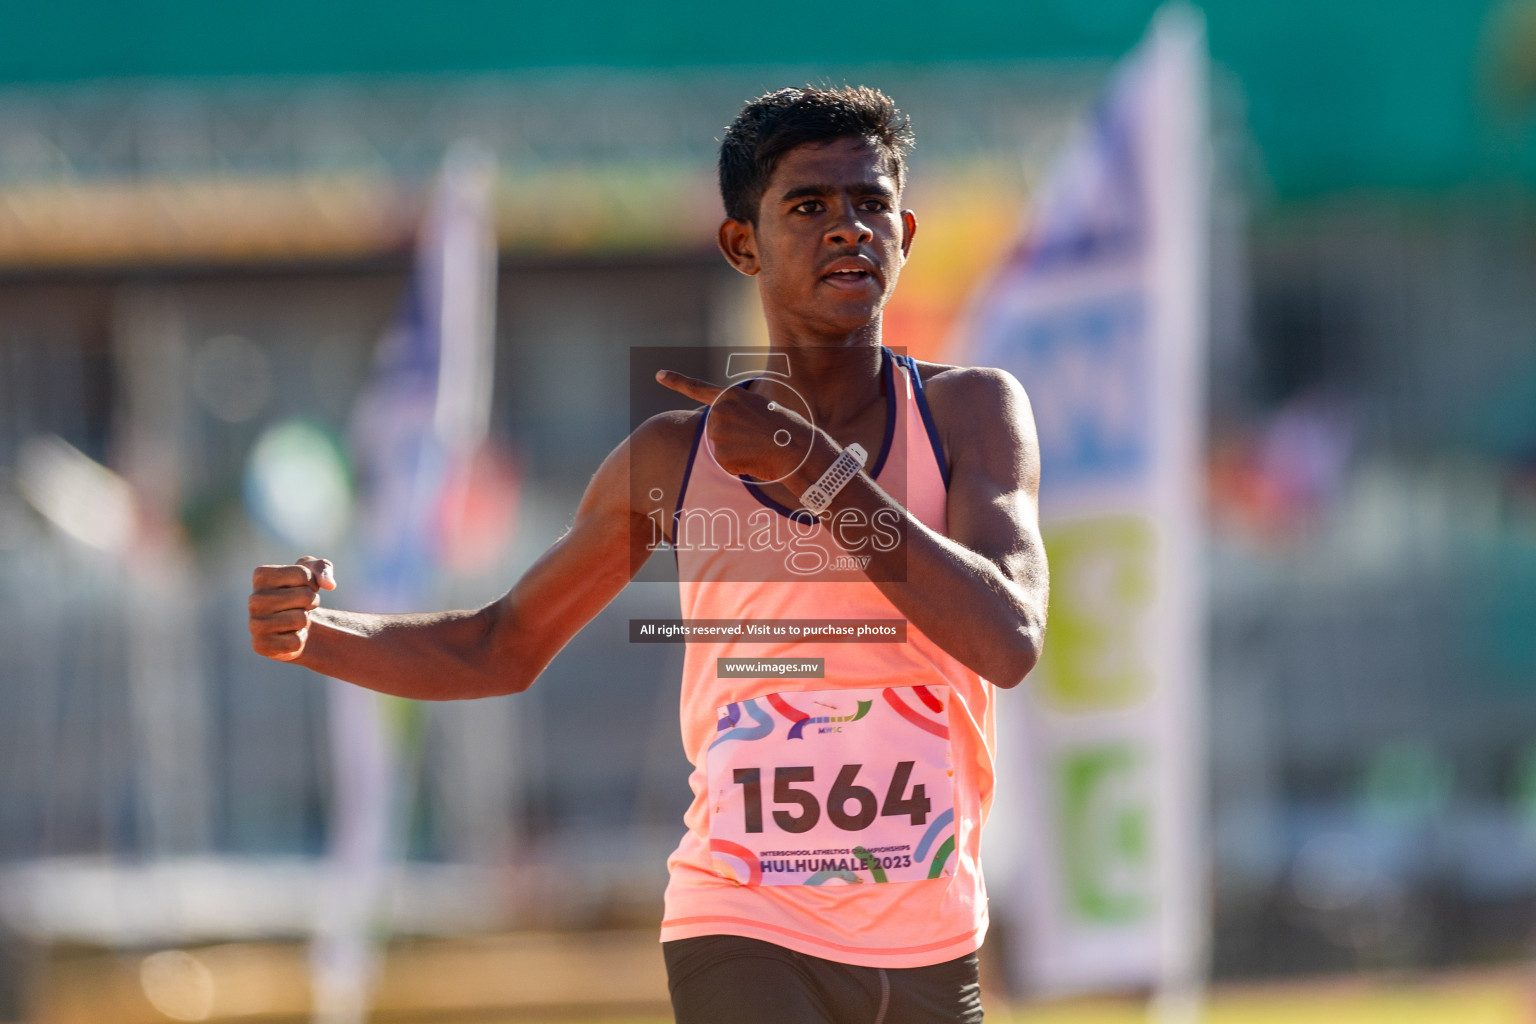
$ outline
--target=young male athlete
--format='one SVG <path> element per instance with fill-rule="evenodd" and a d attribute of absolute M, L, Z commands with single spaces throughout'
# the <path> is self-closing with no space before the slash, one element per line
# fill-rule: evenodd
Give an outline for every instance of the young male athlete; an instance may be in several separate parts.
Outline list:
<path fill-rule="evenodd" d="M 676 551 L 686 620 L 757 625 L 765 633 L 705 633 L 687 645 L 680 710 L 694 796 L 683 841 L 671 858 L 662 936 L 676 1018 L 685 1024 L 981 1021 L 976 957 L 987 923 L 978 834 L 992 796 L 995 688 L 1016 686 L 1037 662 L 1044 630 L 1048 573 L 1037 527 L 1038 451 L 1027 397 L 1008 373 L 917 362 L 881 346 L 881 316 L 918 228 L 901 204 L 910 129 L 889 98 L 868 88 L 780 90 L 745 106 L 720 147 L 721 250 L 734 268 L 758 280 L 773 356 L 756 376 L 724 387 L 665 370 L 657 381 L 706 407 L 658 415 L 638 427 L 599 467 L 568 530 L 503 598 L 479 610 L 412 615 L 359 614 L 319 608 L 319 591 L 336 588 L 332 563 L 314 557 L 255 570 L 249 620 L 256 652 L 383 692 L 423 700 L 475 698 L 524 691 L 565 644 L 627 584 L 654 547 L 658 522 Z M 874 643 L 821 642 L 850 636 L 857 623 L 879 635 Z M 905 624 L 900 643 L 881 633 Z"/>

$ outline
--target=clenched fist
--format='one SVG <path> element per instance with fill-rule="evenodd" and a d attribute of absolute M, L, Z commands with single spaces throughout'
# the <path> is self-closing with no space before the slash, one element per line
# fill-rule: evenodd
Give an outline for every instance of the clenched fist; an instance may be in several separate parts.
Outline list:
<path fill-rule="evenodd" d="M 253 590 L 249 600 L 249 623 L 253 649 L 259 654 L 280 661 L 294 661 L 302 655 L 308 638 L 312 612 L 320 606 L 319 590 L 335 590 L 334 567 L 329 560 L 304 555 L 293 564 L 260 566 L 253 572 Z"/>

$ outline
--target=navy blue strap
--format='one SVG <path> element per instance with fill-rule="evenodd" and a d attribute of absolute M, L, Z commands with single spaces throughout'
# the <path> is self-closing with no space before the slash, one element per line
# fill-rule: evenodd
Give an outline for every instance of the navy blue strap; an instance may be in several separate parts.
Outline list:
<path fill-rule="evenodd" d="M 909 372 L 918 408 L 927 433 L 940 474 L 946 489 L 950 483 L 950 472 L 936 425 L 927 401 L 922 380 L 914 358 L 910 356 L 897 356 Z"/>

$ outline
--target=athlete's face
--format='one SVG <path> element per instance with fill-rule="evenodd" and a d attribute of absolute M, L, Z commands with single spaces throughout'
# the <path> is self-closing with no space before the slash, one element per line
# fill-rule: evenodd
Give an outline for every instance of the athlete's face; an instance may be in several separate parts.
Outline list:
<path fill-rule="evenodd" d="M 805 144 L 786 153 L 778 163 L 760 201 L 757 225 L 728 221 L 721 227 L 720 244 L 728 259 L 742 272 L 757 275 L 768 321 L 793 336 L 834 337 L 852 335 L 874 322 L 893 289 L 917 226 L 911 211 L 901 211 L 898 184 L 878 151 L 864 139 L 846 138 L 822 144 Z"/>

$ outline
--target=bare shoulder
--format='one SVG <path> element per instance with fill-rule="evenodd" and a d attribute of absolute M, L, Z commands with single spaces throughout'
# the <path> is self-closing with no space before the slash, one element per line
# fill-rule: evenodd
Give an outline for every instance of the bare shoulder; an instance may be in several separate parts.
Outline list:
<path fill-rule="evenodd" d="M 666 460 L 675 458 L 680 454 L 685 459 L 692 446 L 704 411 L 702 407 L 694 410 L 671 410 L 654 415 L 639 425 L 630 435 L 627 442 L 634 456 Z"/>
<path fill-rule="evenodd" d="M 987 367 L 966 367 L 932 362 L 916 361 L 917 366 L 935 423 L 946 443 L 963 443 L 976 437 L 979 431 L 983 437 L 1001 439 L 1014 432 L 1008 425 L 1033 432 L 1029 400 L 1024 388 L 1012 374 L 1004 370 Z"/>
<path fill-rule="evenodd" d="M 626 457 L 628 464 L 630 507 L 632 515 L 648 516 L 659 510 L 663 513 L 661 522 L 670 523 L 698 436 L 704 409 L 672 410 L 652 416 L 637 427 L 615 454 Z"/>

